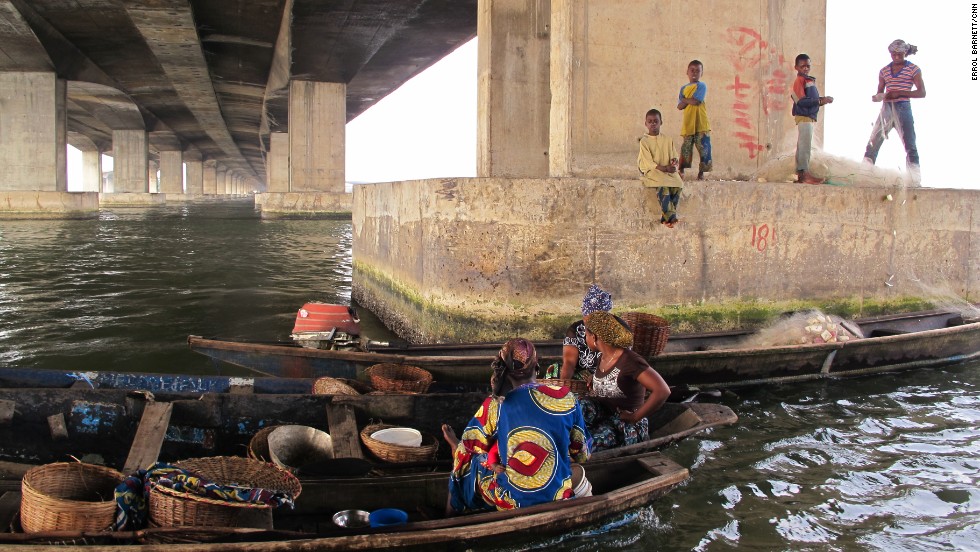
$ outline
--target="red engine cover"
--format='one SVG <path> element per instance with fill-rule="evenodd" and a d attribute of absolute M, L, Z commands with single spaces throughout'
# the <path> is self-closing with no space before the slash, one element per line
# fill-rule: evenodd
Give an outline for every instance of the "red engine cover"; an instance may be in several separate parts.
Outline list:
<path fill-rule="evenodd" d="M 327 332 L 336 327 L 339 332 L 343 332 L 353 335 L 360 335 L 359 321 L 353 308 L 341 305 L 321 303 L 306 303 L 297 313 L 295 325 L 291 333 L 312 332 Z"/>

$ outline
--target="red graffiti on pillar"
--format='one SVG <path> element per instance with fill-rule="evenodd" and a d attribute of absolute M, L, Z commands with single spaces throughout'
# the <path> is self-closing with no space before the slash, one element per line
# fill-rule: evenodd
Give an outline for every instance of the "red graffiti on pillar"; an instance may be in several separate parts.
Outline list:
<path fill-rule="evenodd" d="M 775 226 L 771 227 L 767 224 L 763 224 L 759 226 L 753 223 L 752 230 L 751 246 L 763 253 L 768 247 L 770 243 L 774 243 L 776 240 L 776 231 Z"/>

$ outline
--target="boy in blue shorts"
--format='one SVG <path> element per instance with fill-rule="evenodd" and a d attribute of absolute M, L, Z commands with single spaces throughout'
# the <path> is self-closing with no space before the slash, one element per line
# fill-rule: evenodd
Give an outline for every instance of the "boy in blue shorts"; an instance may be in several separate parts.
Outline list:
<path fill-rule="evenodd" d="M 704 172 L 711 172 L 712 158 L 710 138 L 710 125 L 707 114 L 705 102 L 707 87 L 700 79 L 703 73 L 703 63 L 695 59 L 690 62 L 687 69 L 687 74 L 689 82 L 681 87 L 677 109 L 683 111 L 681 134 L 684 139 L 682 145 L 679 169 L 681 177 L 685 168 L 690 168 L 693 156 L 693 148 L 697 148 L 700 160 L 697 180 L 703 180 Z"/>

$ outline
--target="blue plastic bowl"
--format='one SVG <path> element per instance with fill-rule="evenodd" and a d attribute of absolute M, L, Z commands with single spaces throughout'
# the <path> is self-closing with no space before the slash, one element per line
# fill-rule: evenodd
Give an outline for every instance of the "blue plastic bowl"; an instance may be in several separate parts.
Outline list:
<path fill-rule="evenodd" d="M 381 527 L 405 524 L 408 519 L 408 513 L 402 510 L 393 508 L 385 508 L 377 510 L 371 512 L 369 516 L 369 522 L 371 527 Z"/>

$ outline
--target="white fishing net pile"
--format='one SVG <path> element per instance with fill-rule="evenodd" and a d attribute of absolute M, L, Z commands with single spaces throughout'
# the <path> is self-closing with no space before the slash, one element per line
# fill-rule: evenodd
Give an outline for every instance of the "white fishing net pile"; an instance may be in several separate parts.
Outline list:
<path fill-rule="evenodd" d="M 918 185 L 911 173 L 869 164 L 864 162 L 832 155 L 815 148 L 811 155 L 809 172 L 817 177 L 828 179 L 824 184 L 841 186 L 868 187 L 913 186 Z M 795 149 L 777 156 L 763 165 L 753 176 L 760 182 L 796 182 L 796 173 Z"/>
<path fill-rule="evenodd" d="M 841 324 L 842 320 L 838 317 L 825 314 L 818 310 L 812 310 L 794 314 L 782 319 L 750 336 L 739 346 L 743 348 L 761 348 L 779 346 L 844 342 L 858 338 Z"/>

